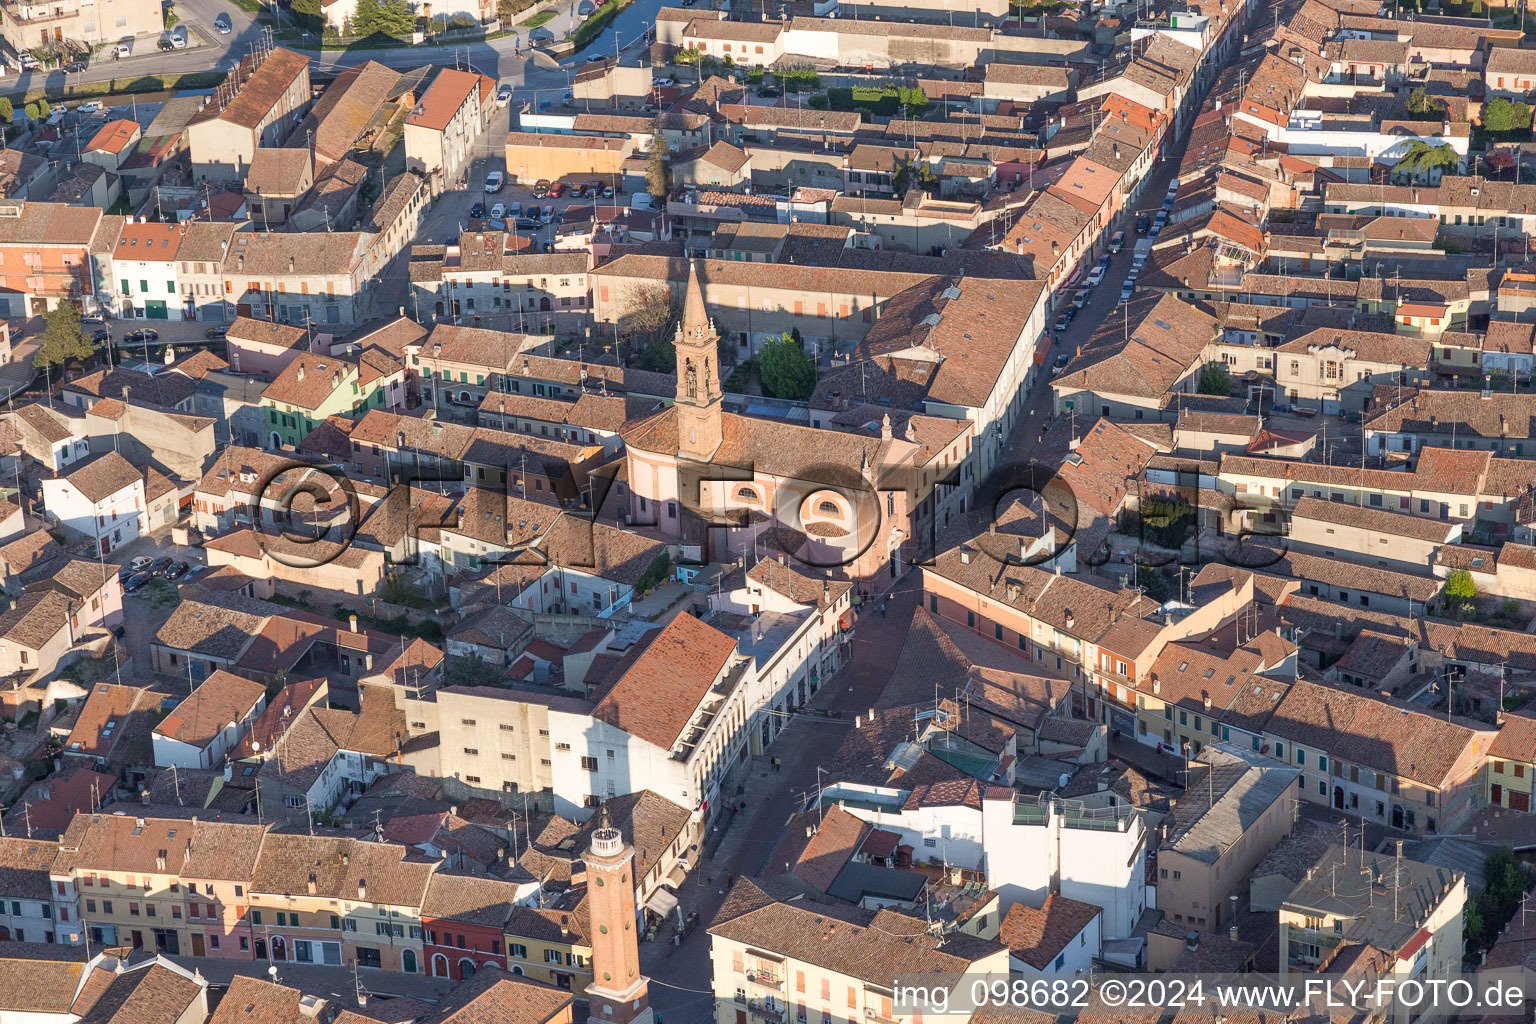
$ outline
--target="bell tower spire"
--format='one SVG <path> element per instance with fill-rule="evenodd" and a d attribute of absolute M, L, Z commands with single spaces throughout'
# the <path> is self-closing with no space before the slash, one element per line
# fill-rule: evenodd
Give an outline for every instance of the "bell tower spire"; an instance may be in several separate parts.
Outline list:
<path fill-rule="evenodd" d="M 722 397 L 718 364 L 718 333 L 708 316 L 699 281 L 697 261 L 691 261 L 681 321 L 674 340 L 677 380 L 675 398 L 680 456 L 700 462 L 709 461 L 722 443 L 721 407 Z"/>
<path fill-rule="evenodd" d="M 591 937 L 594 980 L 587 990 L 590 1003 L 588 1024 L 652 1024 L 653 1016 L 648 1000 L 648 978 L 640 972 L 638 948 L 636 890 L 633 874 L 634 849 L 625 842 L 619 829 L 612 825 L 605 802 L 602 807 L 599 827 L 593 831 L 584 857 L 588 881 L 588 901 L 593 933 Z"/>

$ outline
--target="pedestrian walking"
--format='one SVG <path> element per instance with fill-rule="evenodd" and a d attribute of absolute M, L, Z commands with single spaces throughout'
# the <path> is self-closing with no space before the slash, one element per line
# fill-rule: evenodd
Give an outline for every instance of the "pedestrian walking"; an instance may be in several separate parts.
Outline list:
<path fill-rule="evenodd" d="M 887 608 L 886 601 L 882 599 L 881 610 L 882 618 L 887 617 Z"/>

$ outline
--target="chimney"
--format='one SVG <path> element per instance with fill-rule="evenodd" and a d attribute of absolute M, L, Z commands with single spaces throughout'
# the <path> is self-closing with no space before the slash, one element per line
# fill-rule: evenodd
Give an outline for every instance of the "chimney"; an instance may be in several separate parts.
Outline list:
<path fill-rule="evenodd" d="M 311 873 L 308 878 L 307 885 L 307 890 L 308 894 L 313 895 L 317 893 L 317 879 L 315 874 Z"/>
<path fill-rule="evenodd" d="M 295 268 L 295 260 L 293 256 L 290 256 L 288 261 L 289 265 L 289 271 L 290 273 L 294 272 Z"/>
<path fill-rule="evenodd" d="M 305 372 L 303 362 L 301 359 L 298 363 L 296 373 L 298 381 L 303 381 Z"/>
<path fill-rule="evenodd" d="M 373 655 L 370 653 L 365 653 L 365 665 L 366 669 L 371 670 L 373 667 Z"/>
<path fill-rule="evenodd" d="M 366 887 L 366 879 L 360 878 L 358 882 L 358 899 L 361 901 L 366 901 L 367 892 Z"/>
<path fill-rule="evenodd" d="M 354 613 L 349 616 L 349 624 L 350 632 L 354 633 L 354 634 L 358 632 L 358 616 Z"/>

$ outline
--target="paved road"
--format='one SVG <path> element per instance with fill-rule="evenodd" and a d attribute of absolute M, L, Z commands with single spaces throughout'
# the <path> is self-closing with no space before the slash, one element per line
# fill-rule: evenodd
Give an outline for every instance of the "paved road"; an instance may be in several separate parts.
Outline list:
<path fill-rule="evenodd" d="M 776 738 L 764 756 L 753 759 L 743 781 L 747 809 L 732 820 L 713 857 L 705 857 L 679 895 L 685 910 L 698 910 L 702 923 L 679 948 L 657 942 L 642 945 L 642 965 L 652 978 L 650 1000 L 667 1024 L 710 1024 L 715 1020 L 706 926 L 723 900 L 724 877 L 776 873 L 766 860 L 782 837 L 786 821 L 817 784 L 817 771 L 841 745 L 852 726 L 851 716 L 875 704 L 894 670 L 919 595 L 920 573 L 910 571 L 892 590 L 883 616 L 874 600 L 863 604 L 854 634 L 851 661 L 810 699 L 810 708 L 840 708 L 846 717 L 834 719 L 798 714 Z M 775 771 L 771 758 L 779 757 L 783 767 Z"/>

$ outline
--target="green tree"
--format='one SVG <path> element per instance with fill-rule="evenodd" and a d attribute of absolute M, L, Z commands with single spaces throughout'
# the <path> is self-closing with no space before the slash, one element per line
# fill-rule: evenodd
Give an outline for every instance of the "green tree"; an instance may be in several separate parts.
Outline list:
<path fill-rule="evenodd" d="M 1421 117 L 1440 114 L 1442 108 L 1439 102 L 1428 97 L 1423 86 L 1414 89 L 1406 103 L 1406 108 L 1409 114 L 1416 117 Z"/>
<path fill-rule="evenodd" d="M 768 396 L 798 401 L 808 399 L 814 390 L 817 373 L 815 364 L 794 337 L 786 335 L 766 339 L 758 354 L 763 390 Z"/>
<path fill-rule="evenodd" d="M 82 360 L 93 354 L 93 346 L 83 330 L 80 310 L 70 302 L 61 302 L 56 308 L 44 314 L 45 327 L 39 337 L 39 347 L 34 357 L 34 365 L 39 367 L 60 365 L 71 360 Z"/>
<path fill-rule="evenodd" d="M 44 98 L 40 98 L 36 101 L 38 108 L 38 118 L 43 119 L 48 118 L 51 112 L 51 107 L 48 101 Z"/>
<path fill-rule="evenodd" d="M 652 145 L 646 174 L 647 190 L 660 200 L 664 200 L 669 191 L 671 176 L 670 162 L 671 146 L 663 131 L 661 116 L 658 114 L 652 129 Z"/>
<path fill-rule="evenodd" d="M 702 55 L 701 51 L 696 47 L 687 47 L 678 50 L 671 58 L 672 64 L 681 66 L 699 65 Z"/>
<path fill-rule="evenodd" d="M 1531 127 L 1532 113 L 1530 106 L 1521 101 L 1512 101 L 1503 97 L 1496 97 L 1484 105 L 1482 112 L 1482 127 L 1490 134 L 1503 134 L 1528 131 Z"/>
<path fill-rule="evenodd" d="M 1221 363 L 1207 363 L 1202 370 L 1198 385 L 1198 393 L 1225 397 L 1231 394 L 1231 381 L 1228 371 Z"/>
<path fill-rule="evenodd" d="M 33 101 L 26 104 L 24 111 L 25 114 L 30 120 L 35 121 L 39 119 L 39 108 L 37 102 Z"/>
<path fill-rule="evenodd" d="M 1430 176 L 1437 170 L 1441 172 L 1453 171 L 1461 165 L 1462 158 L 1450 144 L 1432 145 L 1422 140 L 1414 140 L 1408 147 L 1404 154 L 1393 167 L 1393 173 L 1412 176 Z"/>
<path fill-rule="evenodd" d="M 1471 602 L 1476 596 L 1476 586 L 1469 572 L 1463 569 L 1454 569 L 1448 575 L 1442 592 L 1444 597 L 1449 600 L 1459 602 Z"/>
<path fill-rule="evenodd" d="M 903 196 L 912 189 L 916 188 L 931 195 L 937 192 L 939 184 L 937 177 L 930 165 L 925 162 L 919 161 L 902 165 L 893 178 L 893 186 L 898 196 Z"/>
<path fill-rule="evenodd" d="M 5 97 L 0 97 L 0 122 L 9 125 L 14 116 L 14 108 L 9 98 Z"/>
<path fill-rule="evenodd" d="M 318 34 L 324 30 L 325 19 L 321 0 L 293 0 L 290 10 L 290 14 L 295 24 L 305 31 Z"/>
<path fill-rule="evenodd" d="M 809 96 L 808 101 L 809 106 L 813 109 L 826 110 L 830 109 L 830 100 L 826 93 L 815 93 Z"/>

